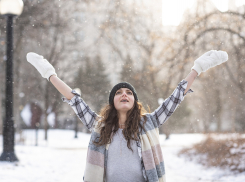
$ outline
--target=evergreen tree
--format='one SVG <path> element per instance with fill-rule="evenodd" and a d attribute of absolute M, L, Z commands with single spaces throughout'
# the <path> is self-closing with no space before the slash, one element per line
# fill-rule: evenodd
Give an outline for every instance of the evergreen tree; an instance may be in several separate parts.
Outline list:
<path fill-rule="evenodd" d="M 98 113 L 99 113 L 100 110 L 102 106 L 108 103 L 108 96 L 110 88 L 110 83 L 107 75 L 105 72 L 105 67 L 100 57 L 96 56 L 95 58 L 91 58 L 87 57 L 82 60 L 83 61 L 83 65 L 79 70 L 77 75 L 76 82 L 77 87 L 81 89 L 82 95 L 82 97 L 85 101 L 92 109 Z"/>
<path fill-rule="evenodd" d="M 121 73 L 121 81 L 125 81 L 128 82 L 134 86 L 135 81 L 134 74 L 135 72 L 131 69 L 133 69 L 133 63 L 129 55 L 128 55 L 126 59 L 125 60 Z"/>

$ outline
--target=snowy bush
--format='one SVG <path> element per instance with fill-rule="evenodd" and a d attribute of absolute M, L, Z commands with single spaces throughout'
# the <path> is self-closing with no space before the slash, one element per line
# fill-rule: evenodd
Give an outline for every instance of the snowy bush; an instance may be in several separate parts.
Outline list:
<path fill-rule="evenodd" d="M 207 136 L 207 138 L 203 142 L 196 144 L 189 148 L 185 148 L 183 149 L 179 152 L 179 156 L 186 156 L 188 159 L 193 160 L 199 163 L 208 167 L 216 167 L 225 168 L 237 173 L 237 172 L 240 173 L 245 172 L 245 139 L 244 135 L 237 135 L 235 136 L 218 134 L 214 135 L 215 134 L 211 134 Z"/>

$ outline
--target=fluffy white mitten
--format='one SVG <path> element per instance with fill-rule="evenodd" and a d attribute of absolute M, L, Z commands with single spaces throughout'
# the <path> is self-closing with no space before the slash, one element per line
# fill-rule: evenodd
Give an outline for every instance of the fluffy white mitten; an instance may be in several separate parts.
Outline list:
<path fill-rule="evenodd" d="M 224 51 L 223 51 L 212 50 L 205 53 L 197 59 L 194 61 L 194 65 L 191 69 L 191 70 L 193 69 L 198 72 L 198 76 L 203 72 L 207 71 L 208 69 L 214 67 L 227 61 L 228 59 L 228 54 Z"/>
<path fill-rule="evenodd" d="M 32 52 L 31 52 L 26 55 L 26 57 L 28 62 L 30 63 L 38 70 L 42 77 L 47 78 L 49 82 L 49 80 L 50 76 L 54 75 L 58 76 L 57 75 L 54 68 L 47 60 L 43 58 L 43 56 L 37 54 Z"/>

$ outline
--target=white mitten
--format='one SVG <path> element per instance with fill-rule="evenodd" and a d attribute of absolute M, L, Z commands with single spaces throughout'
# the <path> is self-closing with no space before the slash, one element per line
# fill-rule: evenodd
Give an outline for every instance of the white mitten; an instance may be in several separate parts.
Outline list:
<path fill-rule="evenodd" d="M 49 81 L 50 76 L 54 75 L 58 76 L 57 75 L 54 68 L 47 60 L 43 58 L 43 56 L 37 54 L 32 52 L 28 53 L 26 57 L 28 62 L 30 63 L 38 70 L 42 77 L 49 79 L 47 80 Z"/>
<path fill-rule="evenodd" d="M 228 59 L 228 54 L 224 51 L 220 51 L 212 50 L 205 53 L 200 57 L 194 61 L 194 65 L 191 69 L 191 70 L 193 69 L 198 72 L 198 76 L 203 72 L 207 71 L 208 69 L 223 63 L 224 61 L 225 63 Z"/>

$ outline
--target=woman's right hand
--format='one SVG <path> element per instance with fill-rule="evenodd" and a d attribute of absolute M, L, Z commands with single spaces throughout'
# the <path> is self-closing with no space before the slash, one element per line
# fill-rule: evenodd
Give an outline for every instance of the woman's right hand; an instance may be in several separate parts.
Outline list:
<path fill-rule="evenodd" d="M 57 75 L 54 68 L 47 60 L 43 58 L 43 56 L 37 54 L 32 52 L 29 52 L 26 57 L 28 62 L 30 63 L 38 70 L 42 77 L 47 78 L 49 82 L 49 80 L 50 76 L 54 75 L 58 76 Z"/>

